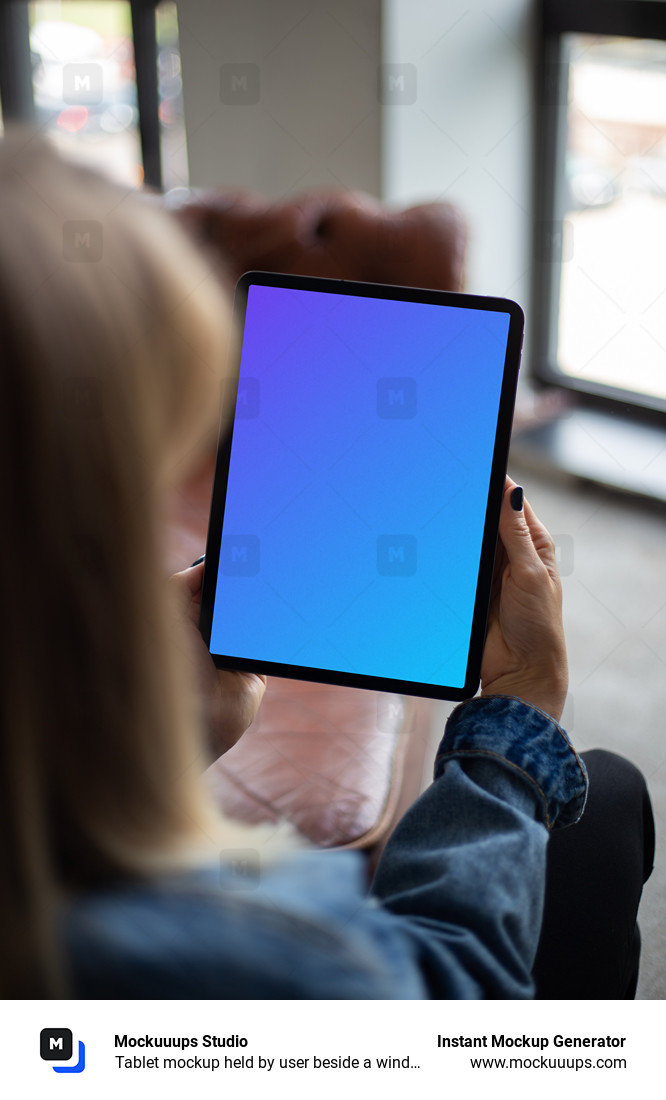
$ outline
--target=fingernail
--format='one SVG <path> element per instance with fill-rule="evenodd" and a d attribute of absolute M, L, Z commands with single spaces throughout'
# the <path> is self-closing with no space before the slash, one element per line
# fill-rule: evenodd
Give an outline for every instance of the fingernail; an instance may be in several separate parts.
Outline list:
<path fill-rule="evenodd" d="M 512 491 L 510 497 L 510 503 L 513 510 L 519 512 L 523 510 L 524 494 L 523 487 L 517 486 Z"/>
<path fill-rule="evenodd" d="M 190 568 L 194 567 L 200 564 L 204 561 L 205 561 L 205 553 L 198 558 L 191 564 Z"/>

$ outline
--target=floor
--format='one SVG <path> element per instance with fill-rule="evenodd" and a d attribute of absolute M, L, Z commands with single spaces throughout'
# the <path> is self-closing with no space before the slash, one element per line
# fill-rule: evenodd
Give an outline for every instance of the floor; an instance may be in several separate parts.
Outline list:
<path fill-rule="evenodd" d="M 601 747 L 624 754 L 644 771 L 652 797 L 657 830 L 657 863 L 643 895 L 639 917 L 643 943 L 638 999 L 666 999 L 666 859 L 661 848 L 666 834 L 666 509 L 571 480 L 541 476 L 513 462 L 509 473 L 524 486 L 531 505 L 555 537 L 564 591 L 564 613 L 570 665 L 570 691 L 563 721 L 578 750 Z M 440 704 L 432 736 L 437 739 L 446 715 L 454 704 Z"/>

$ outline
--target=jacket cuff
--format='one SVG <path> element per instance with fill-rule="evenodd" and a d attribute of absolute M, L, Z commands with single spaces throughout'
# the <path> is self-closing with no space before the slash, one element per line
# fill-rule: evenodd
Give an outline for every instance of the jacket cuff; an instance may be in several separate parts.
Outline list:
<path fill-rule="evenodd" d="M 446 730 L 435 760 L 435 778 L 440 775 L 448 758 L 484 757 L 496 760 L 499 764 L 519 773 L 536 788 L 543 808 L 544 821 L 548 829 L 561 828 L 577 822 L 582 815 L 587 797 L 587 774 L 584 763 L 573 748 L 564 730 L 546 713 L 517 698 L 499 695 L 473 699 L 456 707 L 448 719 Z"/>

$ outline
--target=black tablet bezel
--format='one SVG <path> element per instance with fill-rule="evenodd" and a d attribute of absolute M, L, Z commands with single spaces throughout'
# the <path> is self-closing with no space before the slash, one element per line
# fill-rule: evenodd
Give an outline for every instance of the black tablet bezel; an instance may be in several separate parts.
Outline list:
<path fill-rule="evenodd" d="M 261 662 L 218 654 L 211 654 L 217 668 L 261 673 L 294 679 L 439 699 L 459 701 L 472 697 L 478 689 L 492 582 L 500 512 L 503 495 L 523 337 L 524 315 L 519 305 L 511 300 L 426 289 L 266 272 L 247 272 L 238 280 L 234 298 L 234 317 L 237 334 L 243 334 L 249 288 L 254 285 L 354 295 L 507 313 L 510 319 L 486 512 L 465 682 L 462 688 L 270 662 Z M 228 408 L 235 411 L 242 340 L 239 341 L 220 432 L 208 532 L 199 627 L 205 643 L 210 644 L 234 422 Z"/>

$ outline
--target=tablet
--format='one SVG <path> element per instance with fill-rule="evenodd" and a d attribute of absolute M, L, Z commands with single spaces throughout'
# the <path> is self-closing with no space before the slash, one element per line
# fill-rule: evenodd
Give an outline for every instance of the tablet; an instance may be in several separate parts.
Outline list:
<path fill-rule="evenodd" d="M 242 339 L 233 389 L 233 417 L 226 411 L 220 439 L 206 551 L 200 629 L 218 667 L 451 700 L 470 698 L 478 689 L 523 332 L 523 311 L 509 300 L 402 287 L 253 272 L 240 278 L 235 295 L 235 319 Z"/>

